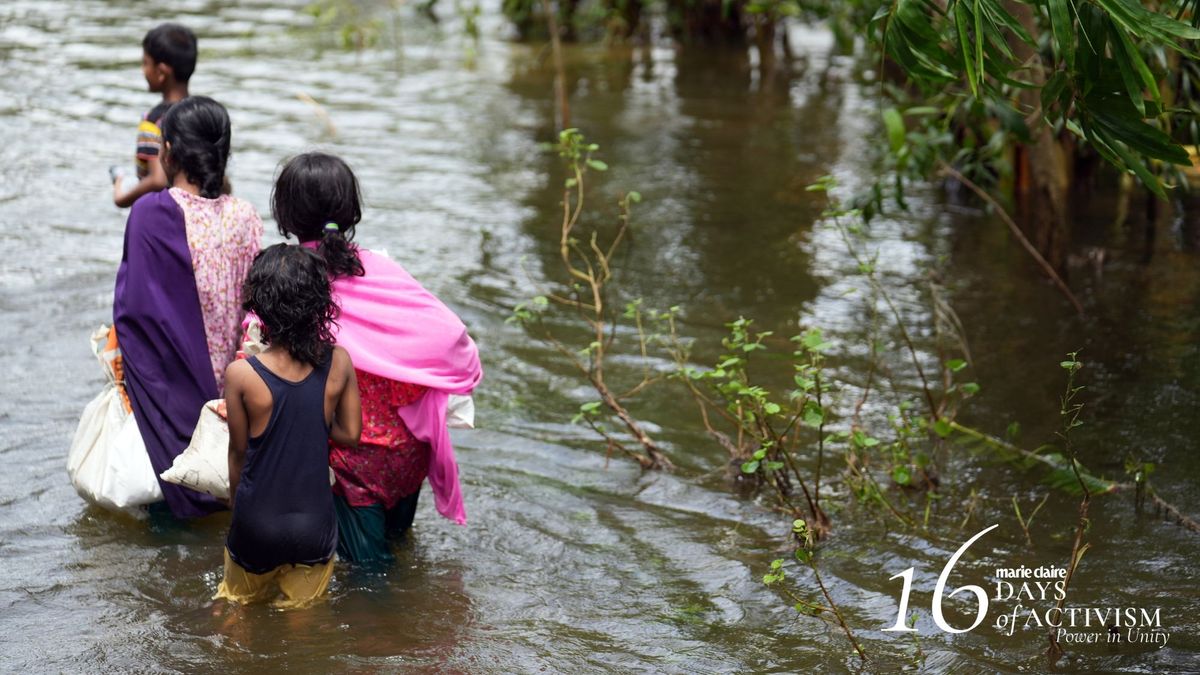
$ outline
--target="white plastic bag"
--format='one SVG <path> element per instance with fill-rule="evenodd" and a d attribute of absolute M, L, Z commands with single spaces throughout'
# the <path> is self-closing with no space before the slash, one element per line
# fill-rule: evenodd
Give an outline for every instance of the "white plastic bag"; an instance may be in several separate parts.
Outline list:
<path fill-rule="evenodd" d="M 69 450 L 67 468 L 72 484 L 80 496 L 92 503 L 111 510 L 126 511 L 134 507 L 162 500 L 163 496 L 134 416 L 125 410 L 116 382 L 112 366 L 113 352 L 103 352 L 109 329 L 103 326 L 92 335 L 92 347 L 108 380 L 99 395 L 88 404 L 82 415 Z"/>
<path fill-rule="evenodd" d="M 228 449 L 229 445 L 229 434 L 227 422 L 215 411 L 220 400 L 206 402 L 203 407 L 189 446 L 175 458 L 172 466 L 160 475 L 163 480 L 214 496 L 219 499 L 229 499 Z"/>

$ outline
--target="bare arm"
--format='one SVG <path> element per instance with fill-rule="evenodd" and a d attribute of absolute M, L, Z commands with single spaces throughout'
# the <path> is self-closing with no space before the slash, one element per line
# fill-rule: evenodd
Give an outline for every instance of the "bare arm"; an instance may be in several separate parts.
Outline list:
<path fill-rule="evenodd" d="M 334 353 L 334 367 L 340 376 L 345 378 L 341 393 L 335 408 L 330 437 L 336 444 L 346 447 L 356 447 L 359 443 L 362 427 L 362 415 L 360 398 L 355 371 L 348 354 L 339 346 Z"/>
<path fill-rule="evenodd" d="M 250 367 L 246 361 L 234 361 L 226 370 L 226 406 L 229 435 L 228 463 L 229 469 L 229 507 L 233 508 L 241 473 L 245 460 L 249 428 L 249 421 L 243 395 L 246 372 Z"/>
<path fill-rule="evenodd" d="M 148 161 L 149 171 L 147 175 L 136 183 L 127 193 L 122 190 L 124 181 L 119 178 L 114 182 L 113 187 L 114 202 L 116 206 L 123 208 L 131 206 L 138 198 L 148 193 L 159 191 L 167 187 L 167 178 L 158 156 Z"/>

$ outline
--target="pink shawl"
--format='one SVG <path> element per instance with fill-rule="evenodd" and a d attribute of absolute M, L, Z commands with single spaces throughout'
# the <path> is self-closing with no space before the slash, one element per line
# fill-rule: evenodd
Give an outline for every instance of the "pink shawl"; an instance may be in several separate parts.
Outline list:
<path fill-rule="evenodd" d="M 439 513 L 458 524 L 465 524 L 466 517 L 453 448 L 446 424 L 448 398 L 450 394 L 470 394 L 483 376 L 476 346 L 458 316 L 416 281 L 401 265 L 382 255 L 359 248 L 358 252 L 365 272 L 363 277 L 340 277 L 333 282 L 333 294 L 342 311 L 335 332 L 337 343 L 348 351 L 356 368 L 381 377 L 428 387 L 429 391 L 416 402 L 399 409 L 399 415 L 416 438 L 431 445 L 431 459 L 428 477 Z"/>

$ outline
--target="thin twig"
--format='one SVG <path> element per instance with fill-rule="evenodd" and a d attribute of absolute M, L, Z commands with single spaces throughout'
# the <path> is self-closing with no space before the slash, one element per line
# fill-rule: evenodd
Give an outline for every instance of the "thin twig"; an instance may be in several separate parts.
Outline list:
<path fill-rule="evenodd" d="M 996 212 L 1006 224 L 1012 234 L 1070 302 L 1080 316 L 1084 315 L 1084 309 L 1082 304 L 1054 269 L 1037 250 L 1027 238 L 1008 213 L 992 196 L 961 173 L 943 161 L 941 165 L 942 173 L 958 181 L 995 209 Z"/>

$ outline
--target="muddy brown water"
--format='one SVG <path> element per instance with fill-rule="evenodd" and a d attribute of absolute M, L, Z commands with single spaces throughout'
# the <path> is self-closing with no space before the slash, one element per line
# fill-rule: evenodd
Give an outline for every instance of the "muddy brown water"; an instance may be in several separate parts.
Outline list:
<path fill-rule="evenodd" d="M 472 46 L 447 2 L 439 25 L 405 11 L 384 22 L 381 46 L 359 54 L 343 52 L 301 12 L 304 2 L 143 2 L 12 0 L 0 7 L 0 338 L 0 462 L 0 669 L 10 672 L 276 672 L 539 671 L 837 672 L 862 668 L 838 629 L 797 613 L 761 580 L 791 524 L 726 483 L 723 451 L 697 431 L 697 415 L 674 388 L 652 389 L 635 407 L 680 466 L 674 474 L 647 474 L 614 459 L 568 418 L 590 395 L 558 357 L 506 320 L 510 309 L 557 275 L 558 164 L 537 146 L 554 135 L 551 81 L 540 45 L 512 45 L 494 8 L 484 8 L 481 42 Z M 185 20 L 203 39 L 193 90 L 223 100 L 235 121 L 232 185 L 266 215 L 271 176 L 282 157 L 314 147 L 336 152 L 356 166 L 369 202 L 360 242 L 388 251 L 463 314 L 482 350 L 488 378 L 477 394 L 480 430 L 456 435 L 470 524 L 459 528 L 438 517 L 426 492 L 414 534 L 391 569 L 338 567 L 328 603 L 305 612 L 212 609 L 227 514 L 189 524 L 121 519 L 83 504 L 66 480 L 64 456 L 80 412 L 102 383 L 85 343 L 91 328 L 108 320 L 124 216 L 110 205 L 106 166 L 130 160 L 137 117 L 154 103 L 138 72 L 139 40 L 147 28 L 167 18 Z M 797 66 L 791 76 L 764 81 L 738 53 L 587 47 L 569 50 L 573 116 L 612 168 L 594 187 L 596 218 L 612 218 L 612 201 L 623 188 L 642 192 L 632 244 L 620 255 L 621 283 L 652 307 L 677 305 L 700 364 L 716 356 L 724 322 L 743 314 L 783 336 L 816 324 L 833 338 L 839 376 L 861 382 L 870 322 L 860 277 L 835 232 L 819 218 L 825 203 L 803 187 L 825 173 L 852 189 L 878 175 L 873 90 L 821 32 L 796 30 Z M 911 213 L 871 224 L 866 242 L 927 360 L 933 359 L 925 279 L 935 271 L 967 329 L 981 389 L 964 418 L 992 434 L 1019 420 L 1029 448 L 1049 439 L 1058 414 L 1062 353 L 1083 347 L 1085 424 L 1076 437 L 1083 461 L 1099 473 L 1120 478 L 1127 454 L 1157 463 L 1157 489 L 1186 512 L 1200 514 L 1198 431 L 1200 272 L 1194 222 L 1166 218 L 1148 239 L 1138 203 L 1128 226 L 1113 225 L 1114 199 L 1102 190 L 1079 203 L 1077 248 L 1106 247 L 1103 275 L 1078 270 L 1074 281 L 1090 311 L 1082 320 L 1037 275 L 997 221 L 931 193 L 915 194 Z M 906 529 L 843 495 L 826 497 L 836 527 L 819 555 L 827 583 L 880 673 L 905 668 L 920 647 L 927 671 L 1043 671 L 1044 631 L 1029 628 L 1008 636 L 991 625 L 1015 603 L 994 600 L 984 625 L 969 633 L 947 635 L 934 625 L 929 605 L 937 575 L 957 546 L 986 525 L 1000 524 L 966 554 L 950 584 L 981 583 L 994 595 L 995 568 L 1064 564 L 1077 501 L 1054 491 L 1034 523 L 1031 551 L 1012 516 L 1011 497 L 1029 509 L 1051 491 L 1033 475 L 955 447 L 942 458 L 943 497 L 931 510 L 929 532 Z M 1129 496 L 1106 496 L 1093 502 L 1087 552 L 1070 595 L 1073 606 L 1159 609 L 1167 645 L 1072 645 L 1067 671 L 1200 671 L 1200 537 L 1136 512 Z M 900 571 L 914 566 L 918 640 L 882 630 L 896 621 Z M 914 384 L 910 363 L 887 336 L 882 360 L 909 394 Z M 796 590 L 812 598 L 812 575 L 788 566 Z M 972 605 L 958 595 L 954 623 L 968 624 Z M 614 377 L 636 377 L 637 363 L 615 360 Z M 893 490 L 892 497 L 920 511 L 921 500 Z M 332 128 L 298 94 L 320 101 Z"/>

